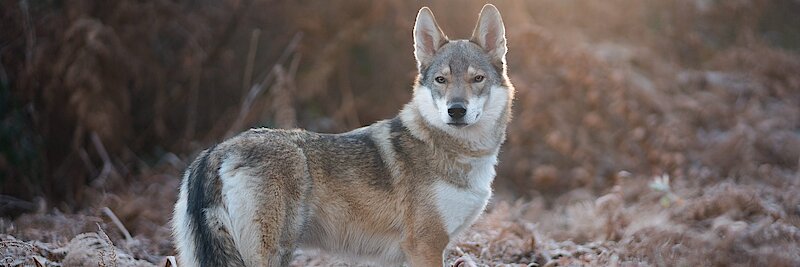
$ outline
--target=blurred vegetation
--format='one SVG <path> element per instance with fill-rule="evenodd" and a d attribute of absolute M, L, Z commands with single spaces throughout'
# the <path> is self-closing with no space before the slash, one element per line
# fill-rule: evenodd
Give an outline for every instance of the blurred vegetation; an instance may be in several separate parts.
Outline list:
<path fill-rule="evenodd" d="M 298 127 L 324 132 L 340 132 L 393 116 L 408 99 L 415 71 L 410 38 L 415 11 L 422 5 L 430 5 L 447 35 L 456 38 L 468 37 L 482 1 L 407 2 L 403 1 L 273 1 L 229 0 L 149 1 L 3 1 L 0 22 L 0 120 L 0 182 L 2 194 L 28 202 L 39 196 L 67 210 L 83 207 L 85 187 L 106 188 L 135 181 L 141 172 L 175 158 L 185 161 L 201 148 L 251 126 Z M 622 170 L 645 176 L 667 172 L 678 178 L 705 167 L 721 177 L 743 175 L 764 163 L 788 170 L 797 167 L 798 52 L 800 45 L 800 4 L 791 0 L 717 1 L 646 1 L 616 0 L 599 2 L 571 0 L 567 1 L 510 1 L 498 3 L 508 27 L 510 74 L 519 91 L 514 120 L 502 158 L 498 187 L 513 196 L 556 195 L 580 187 L 603 193 L 617 183 L 617 173 Z M 755 137 L 753 150 L 714 151 L 732 135 L 747 135 L 751 129 L 770 136 Z M 789 116 L 788 120 L 760 129 L 760 121 L 775 116 Z"/>

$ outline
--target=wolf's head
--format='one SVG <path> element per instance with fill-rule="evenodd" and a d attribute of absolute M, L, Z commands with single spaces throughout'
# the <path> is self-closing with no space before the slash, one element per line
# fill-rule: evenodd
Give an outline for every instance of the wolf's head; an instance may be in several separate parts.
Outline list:
<path fill-rule="evenodd" d="M 414 52 L 419 72 L 414 94 L 414 101 L 418 107 L 423 118 L 432 125 L 451 133 L 469 131 L 477 125 L 492 127 L 506 109 L 513 94 L 513 90 L 506 75 L 506 42 L 504 25 L 499 12 L 495 6 L 488 4 L 483 7 L 471 38 L 467 40 L 449 40 L 439 27 L 430 9 L 423 7 L 418 13 L 414 29 Z"/>

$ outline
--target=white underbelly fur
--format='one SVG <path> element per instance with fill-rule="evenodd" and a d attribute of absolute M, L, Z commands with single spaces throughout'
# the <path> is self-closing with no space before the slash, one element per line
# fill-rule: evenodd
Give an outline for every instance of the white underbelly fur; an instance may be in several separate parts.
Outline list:
<path fill-rule="evenodd" d="M 464 162 L 470 164 L 472 168 L 468 175 L 469 186 L 466 188 L 459 188 L 449 183 L 442 181 L 435 182 L 434 188 L 437 203 L 437 207 L 449 235 L 452 240 L 461 232 L 472 224 L 483 211 L 492 194 L 491 185 L 495 175 L 495 171 L 494 167 L 497 161 L 496 155 L 486 156 L 486 157 L 466 159 Z"/>

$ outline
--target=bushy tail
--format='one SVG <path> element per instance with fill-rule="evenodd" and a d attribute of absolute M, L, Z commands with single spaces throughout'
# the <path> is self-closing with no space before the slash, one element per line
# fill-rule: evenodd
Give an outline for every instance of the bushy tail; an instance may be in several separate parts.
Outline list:
<path fill-rule="evenodd" d="M 215 166 L 209 166 L 209 157 L 213 152 L 214 146 L 201 154 L 186 171 L 182 184 L 180 197 L 175 210 L 175 217 L 173 221 L 178 252 L 183 266 L 245 266 L 243 260 L 236 247 L 228 229 L 226 229 L 219 218 L 220 214 L 214 212 L 221 204 L 219 187 L 214 184 L 220 182 Z"/>

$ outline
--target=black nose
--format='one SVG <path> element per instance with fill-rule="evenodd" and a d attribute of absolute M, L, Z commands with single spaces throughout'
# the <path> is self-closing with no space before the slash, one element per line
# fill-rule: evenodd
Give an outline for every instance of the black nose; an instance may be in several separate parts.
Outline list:
<path fill-rule="evenodd" d="M 449 106 L 448 111 L 449 116 L 454 119 L 460 119 L 464 117 L 467 111 L 465 107 L 462 103 L 454 103 Z"/>

